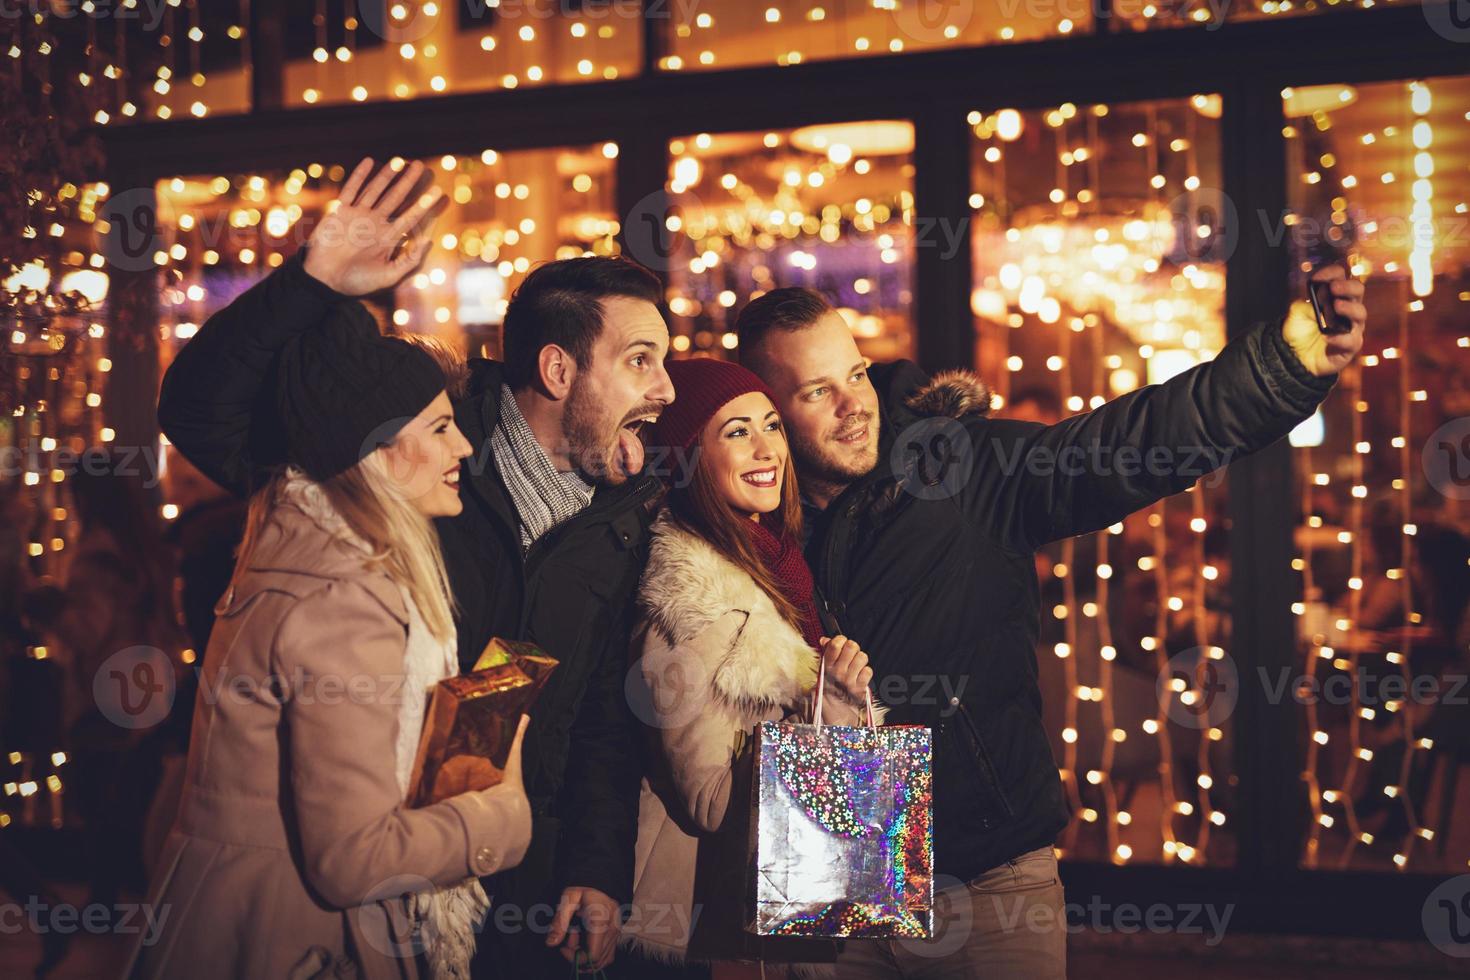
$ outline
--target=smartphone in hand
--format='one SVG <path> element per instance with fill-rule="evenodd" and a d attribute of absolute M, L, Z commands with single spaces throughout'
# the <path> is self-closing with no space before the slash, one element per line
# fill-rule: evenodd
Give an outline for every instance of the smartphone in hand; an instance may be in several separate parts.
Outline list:
<path fill-rule="evenodd" d="M 1336 312 L 1334 302 L 1335 298 L 1331 289 L 1331 283 L 1338 280 L 1315 281 L 1308 279 L 1308 290 L 1310 301 L 1321 333 L 1331 335 L 1346 333 L 1352 329 L 1352 323 L 1349 318 Z"/>

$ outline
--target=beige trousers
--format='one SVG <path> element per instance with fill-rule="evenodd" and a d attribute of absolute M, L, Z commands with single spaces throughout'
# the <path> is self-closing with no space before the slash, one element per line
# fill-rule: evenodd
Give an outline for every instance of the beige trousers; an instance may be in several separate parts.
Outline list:
<path fill-rule="evenodd" d="M 847 940 L 837 963 L 837 978 L 846 980 L 1065 980 L 1067 935 L 1061 882 L 1053 849 L 1048 846 L 1019 856 L 967 883 L 936 892 L 935 936 L 927 940 Z"/>

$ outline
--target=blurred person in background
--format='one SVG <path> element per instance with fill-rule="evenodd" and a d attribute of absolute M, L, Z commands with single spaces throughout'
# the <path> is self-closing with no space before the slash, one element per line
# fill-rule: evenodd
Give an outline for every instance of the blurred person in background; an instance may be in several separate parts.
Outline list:
<path fill-rule="evenodd" d="M 22 598 L 33 586 L 27 547 L 37 517 L 33 492 L 17 479 L 0 482 L 0 745 L 35 764 L 49 758 L 64 742 L 61 722 L 64 679 L 55 659 L 32 657 L 28 652 L 43 641 L 24 615 Z M 34 898 L 46 905 L 54 906 L 62 901 L 37 868 L 15 843 L 13 834 L 0 834 L 0 891 L 19 904 Z M 54 929 L 41 933 L 42 956 L 35 975 L 44 977 L 64 956 L 70 938 Z M 28 777 L 20 766 L 5 771 L 5 781 Z M 13 766 L 7 758 L 0 766 Z"/>
<path fill-rule="evenodd" d="M 167 454 L 164 479 L 167 498 L 179 511 L 165 532 L 176 558 L 175 596 L 187 642 L 171 708 L 156 730 L 162 771 L 145 820 L 143 844 L 144 868 L 154 867 L 178 809 L 198 679 L 198 660 L 207 646 L 215 618 L 215 606 L 231 578 L 246 519 L 247 505 L 208 479 L 179 452 Z"/>
<path fill-rule="evenodd" d="M 140 893 L 146 886 L 142 844 L 147 808 L 159 779 L 164 743 L 152 727 L 129 727 L 103 711 L 96 697 L 97 684 L 108 685 L 108 659 L 134 648 L 153 648 L 177 669 L 183 642 L 173 605 L 173 558 L 143 474 L 124 466 L 124 456 L 96 448 L 85 454 L 69 481 L 80 531 L 61 585 L 45 584 L 29 592 L 26 611 L 39 628 L 56 639 L 68 677 L 63 712 L 69 774 L 67 795 L 82 823 L 84 857 L 91 876 L 92 900 L 111 907 L 123 892 Z"/>

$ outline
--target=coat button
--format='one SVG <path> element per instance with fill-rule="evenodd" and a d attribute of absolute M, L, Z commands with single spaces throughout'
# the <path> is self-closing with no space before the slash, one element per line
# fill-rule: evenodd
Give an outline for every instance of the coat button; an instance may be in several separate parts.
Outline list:
<path fill-rule="evenodd" d="M 482 868 L 490 869 L 494 867 L 496 863 L 496 855 L 492 848 L 488 846 L 482 846 L 477 851 L 475 855 L 476 863 Z"/>

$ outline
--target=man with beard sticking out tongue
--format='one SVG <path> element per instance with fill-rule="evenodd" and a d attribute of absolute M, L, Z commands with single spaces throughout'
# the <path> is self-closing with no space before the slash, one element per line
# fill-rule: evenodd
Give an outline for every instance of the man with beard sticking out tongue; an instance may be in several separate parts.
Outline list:
<path fill-rule="evenodd" d="M 630 260 L 597 257 L 548 262 L 528 274 L 508 304 L 504 325 L 504 363 L 472 359 L 464 392 L 455 399 L 455 422 L 475 449 L 463 467 L 463 512 L 436 522 L 455 600 L 459 663 L 468 670 L 492 637 L 534 641 L 560 662 L 533 710 L 523 749 L 524 779 L 533 817 L 532 844 L 517 870 L 484 881 L 497 909 L 479 936 L 473 974 L 478 977 L 561 977 L 575 957 L 599 967 L 612 960 L 618 936 L 617 905 L 630 900 L 641 773 L 635 721 L 623 693 L 632 606 L 647 552 L 647 530 L 661 482 L 642 472 L 645 455 L 638 434 L 675 396 L 663 363 L 670 335 L 658 309 L 663 289 L 655 276 Z M 166 373 L 158 417 L 173 445 L 218 484 L 245 496 L 284 455 L 284 432 L 268 397 L 274 359 L 294 336 L 321 323 L 335 306 L 392 287 L 413 273 L 428 250 L 430 220 L 408 227 L 427 170 L 417 161 L 397 170 L 364 160 L 349 179 L 335 210 L 322 219 L 306 247 L 204 324 Z"/>

